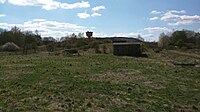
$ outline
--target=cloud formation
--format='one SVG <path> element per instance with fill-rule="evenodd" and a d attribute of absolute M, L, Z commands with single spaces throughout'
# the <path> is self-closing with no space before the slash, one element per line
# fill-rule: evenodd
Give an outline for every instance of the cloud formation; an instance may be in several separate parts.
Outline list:
<path fill-rule="evenodd" d="M 178 19 L 180 15 L 177 14 L 182 14 L 187 13 L 183 10 L 179 11 L 173 10 L 169 10 L 171 11 L 168 11 L 162 15 L 161 20 L 166 21 L 170 20 L 174 20 Z"/>
<path fill-rule="evenodd" d="M 66 9 L 71 9 L 82 8 L 86 8 L 90 7 L 90 6 L 89 2 L 83 2 L 85 1 L 73 3 L 72 4 L 66 3 L 57 2 L 56 0 L 7 0 L 7 3 L 8 2 L 14 5 L 21 6 L 38 6 L 42 7 L 42 9 L 48 10 L 59 9 L 57 8 Z M 6 1 L 6 0 L 0 0 L 0 3 L 5 3 Z"/>
<path fill-rule="evenodd" d="M 155 10 L 154 10 L 149 13 L 151 14 L 161 14 L 162 12 Z"/>
<path fill-rule="evenodd" d="M 65 36 L 69 34 L 81 32 L 83 32 L 88 29 L 87 27 L 74 24 L 62 22 L 52 21 L 47 20 L 43 19 L 33 19 L 35 20 L 28 21 L 22 24 L 12 24 L 4 23 L 0 23 L 0 28 L 9 29 L 10 29 L 14 26 L 20 27 L 19 28 L 23 31 L 35 31 L 36 29 L 40 32 L 42 37 L 51 36 L 58 38 L 61 37 Z"/>
<path fill-rule="evenodd" d="M 0 0 L 0 3 L 5 3 L 6 0 Z"/>
<path fill-rule="evenodd" d="M 106 9 L 105 6 L 97 6 L 93 8 L 92 7 L 92 11 L 96 12 L 97 11 Z"/>
<path fill-rule="evenodd" d="M 160 14 L 160 19 L 162 21 L 168 22 L 167 23 L 167 25 L 172 26 L 190 25 L 197 23 L 200 23 L 200 16 L 198 15 L 187 15 L 187 12 L 184 10 L 169 10 L 165 12 L 153 11 L 149 13 L 152 14 Z M 157 17 L 152 17 L 154 18 L 150 18 L 150 20 L 158 20 L 159 18 Z"/>
<path fill-rule="evenodd" d="M 183 10 L 181 11 L 170 11 L 166 12 L 162 18 L 161 19 L 161 20 L 168 21 L 172 20 L 175 22 L 169 22 L 168 25 L 173 26 L 188 25 L 190 25 L 196 23 L 200 23 L 200 16 L 198 15 L 191 15 L 193 16 L 189 15 L 181 15 L 186 13 L 187 12 Z"/>
<path fill-rule="evenodd" d="M 7 15 L 3 14 L 0 14 L 0 17 L 5 17 Z"/>
<path fill-rule="evenodd" d="M 61 6 L 61 8 L 65 9 L 69 9 L 82 8 L 86 8 L 90 7 L 90 6 L 89 2 L 87 2 L 81 1 L 83 2 L 78 2 L 73 4 L 63 3 L 59 6 Z"/>
<path fill-rule="evenodd" d="M 93 8 L 92 9 L 92 14 L 86 13 L 87 12 L 82 13 L 78 13 L 77 16 L 82 19 L 87 19 L 85 18 L 94 17 L 101 16 L 103 15 L 97 12 L 97 11 L 106 9 L 105 6 L 97 6 Z"/>
<path fill-rule="evenodd" d="M 94 12 L 91 16 L 93 17 L 98 16 L 102 16 L 102 14 Z"/>
<path fill-rule="evenodd" d="M 72 4 L 68 3 L 65 3 L 59 2 L 55 0 L 0 0 L 0 3 L 5 3 L 6 1 L 11 4 L 18 6 L 38 6 L 45 10 L 63 9 L 69 9 L 67 10 L 71 9 L 84 8 L 88 8 L 90 7 L 90 3 L 88 2 L 83 1 L 79 2 L 71 3 Z M 84 13 L 78 13 L 77 16 L 82 19 L 85 19 L 91 17 L 102 16 L 102 14 L 98 13 L 97 12 L 97 11 L 106 9 L 105 6 L 101 5 L 102 6 L 97 6 L 92 8 L 92 14 Z"/>
<path fill-rule="evenodd" d="M 86 13 L 78 13 L 77 16 L 82 19 L 85 19 L 90 17 L 90 14 Z"/>
<path fill-rule="evenodd" d="M 148 27 L 143 29 L 145 30 L 152 33 L 152 32 L 163 31 L 172 31 L 168 28 L 164 27 Z"/>
<path fill-rule="evenodd" d="M 149 19 L 152 20 L 150 21 L 157 20 L 159 19 L 159 17 L 153 17 Z"/>

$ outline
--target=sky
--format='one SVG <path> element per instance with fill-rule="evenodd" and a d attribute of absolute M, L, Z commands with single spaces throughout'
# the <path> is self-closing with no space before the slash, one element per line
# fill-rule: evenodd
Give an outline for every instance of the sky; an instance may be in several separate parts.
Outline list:
<path fill-rule="evenodd" d="M 63 37 L 69 35 L 73 33 L 77 33 L 89 31 L 94 31 L 94 37 L 137 37 L 139 35 L 147 41 L 158 41 L 160 33 L 165 32 L 163 33 L 169 34 L 175 30 L 180 30 L 185 29 L 200 32 L 200 0 L 0 0 L 0 28 L 7 29 L 9 30 L 11 27 L 15 26 L 19 27 L 22 31 L 33 31 L 33 32 L 37 29 L 43 38 L 44 37 L 51 36 L 57 38 Z"/>

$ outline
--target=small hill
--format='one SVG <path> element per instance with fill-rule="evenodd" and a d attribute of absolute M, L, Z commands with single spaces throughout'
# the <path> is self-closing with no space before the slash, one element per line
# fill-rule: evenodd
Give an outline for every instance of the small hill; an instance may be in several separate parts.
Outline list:
<path fill-rule="evenodd" d="M 142 42 L 142 41 L 136 38 L 128 37 L 107 37 L 99 38 L 101 37 L 96 37 L 95 39 L 100 41 L 109 40 L 113 40 L 111 41 L 115 43 L 120 42 Z"/>

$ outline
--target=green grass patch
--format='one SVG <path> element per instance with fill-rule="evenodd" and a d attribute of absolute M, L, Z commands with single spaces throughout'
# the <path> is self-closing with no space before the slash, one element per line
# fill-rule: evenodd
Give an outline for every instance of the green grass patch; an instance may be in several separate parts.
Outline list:
<path fill-rule="evenodd" d="M 27 55 L 19 55 L 11 54 L 13 55 L 1 54 L 0 57 L 0 111 L 78 111 L 109 111 L 113 112 L 120 111 L 118 112 L 124 111 L 128 112 L 139 111 L 199 111 L 200 109 L 200 69 L 197 67 L 183 67 L 175 66 L 170 62 L 175 61 L 185 61 L 196 60 L 196 62 L 200 61 L 199 57 L 195 55 L 195 56 L 184 55 L 180 53 L 176 53 L 169 51 L 163 51 L 158 54 L 148 52 L 149 58 L 121 57 L 114 56 L 110 54 L 88 54 L 80 56 L 69 57 L 48 55 L 48 54 L 43 53 Z"/>

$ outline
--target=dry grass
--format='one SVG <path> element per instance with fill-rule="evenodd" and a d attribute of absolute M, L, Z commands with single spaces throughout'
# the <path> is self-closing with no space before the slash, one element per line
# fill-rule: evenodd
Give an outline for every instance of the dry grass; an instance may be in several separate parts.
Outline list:
<path fill-rule="evenodd" d="M 130 69 L 118 69 L 118 70 L 110 72 L 107 72 L 103 74 L 97 74 L 93 75 L 88 79 L 98 81 L 103 81 L 107 82 L 106 81 L 110 82 L 114 84 L 122 83 L 126 83 L 136 81 L 144 81 L 145 79 L 145 78 L 142 73 L 138 70 Z"/>
<path fill-rule="evenodd" d="M 5 71 L 1 73 L 0 74 L 0 79 L 6 80 L 10 79 L 14 79 L 19 78 L 22 76 L 29 76 L 33 74 L 33 72 L 29 71 L 24 71 L 16 70 L 14 71 Z"/>

